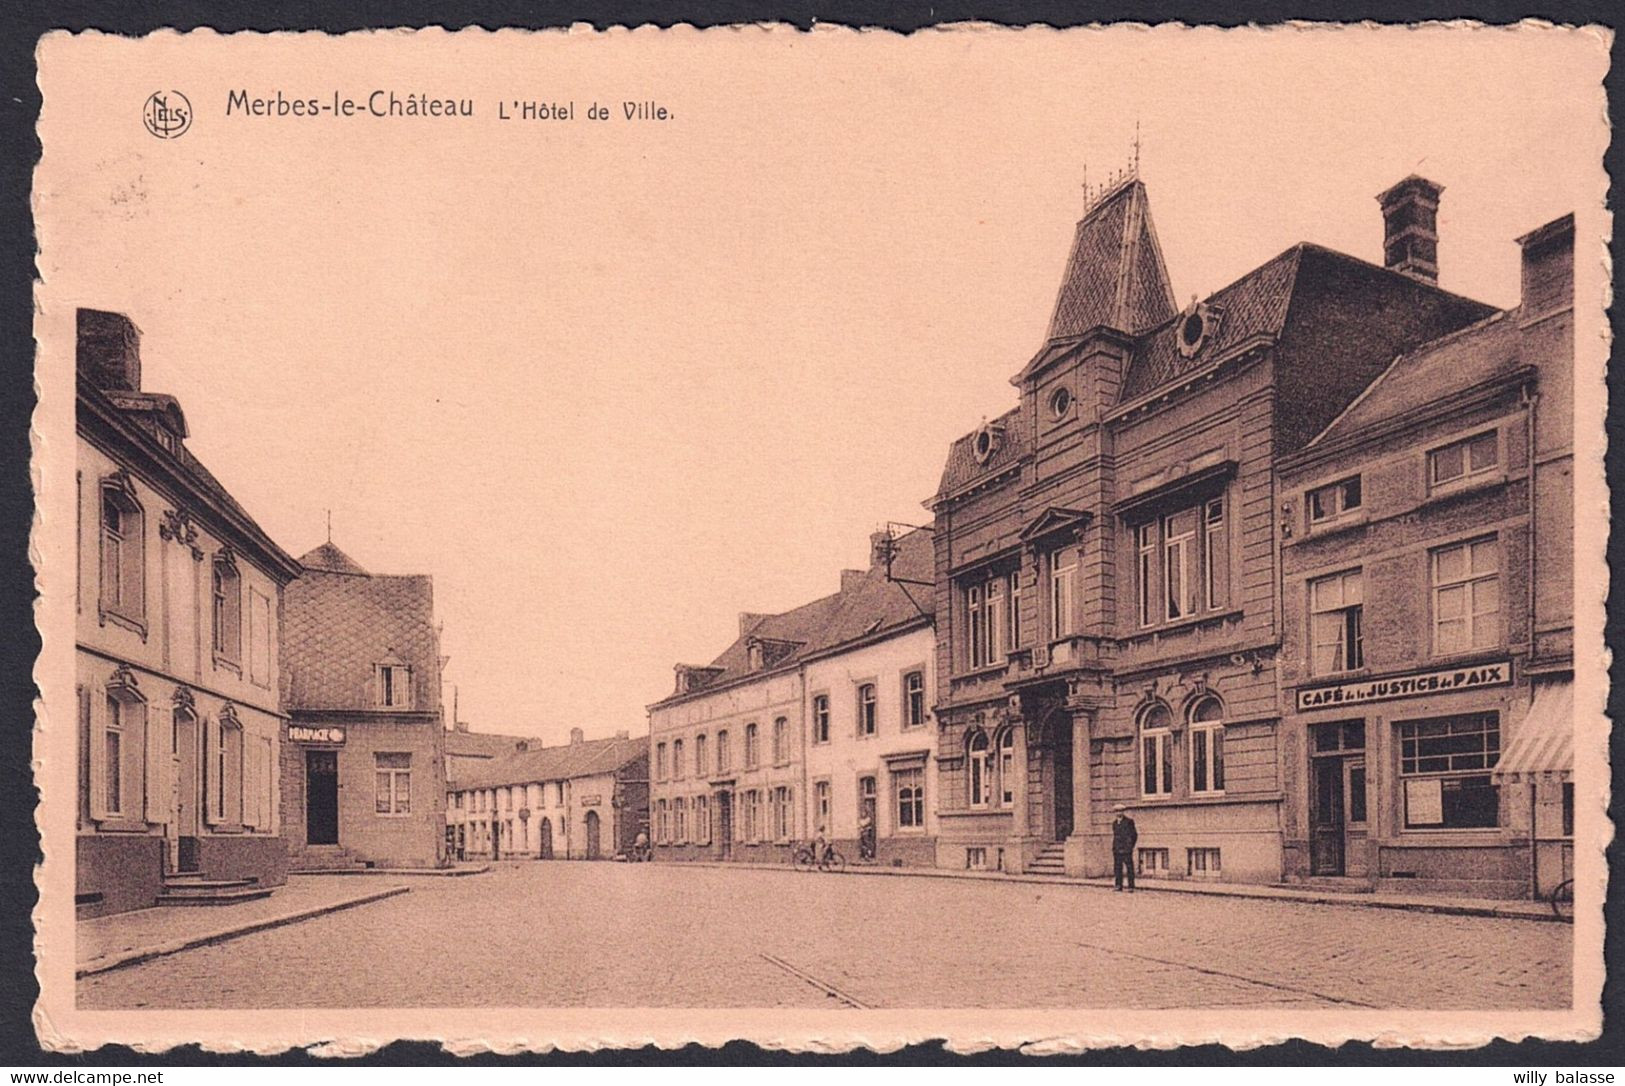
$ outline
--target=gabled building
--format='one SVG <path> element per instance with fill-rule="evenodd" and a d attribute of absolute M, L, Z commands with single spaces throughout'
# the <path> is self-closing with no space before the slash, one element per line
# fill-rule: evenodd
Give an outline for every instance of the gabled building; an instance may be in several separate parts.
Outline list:
<path fill-rule="evenodd" d="M 653 772 L 651 811 L 657 859 L 720 859 L 765 862 L 786 861 L 794 842 L 822 836 L 853 862 L 932 865 L 936 857 L 935 773 L 931 713 L 936 687 L 931 605 L 932 552 L 929 531 L 916 530 L 896 539 L 881 533 L 871 539 L 871 566 L 842 572 L 840 592 L 779 615 L 742 614 L 740 637 L 708 667 L 679 666 L 675 693 L 650 707 Z"/>
<path fill-rule="evenodd" d="M 1288 878 L 1342 878 L 1379 888 L 1510 896 L 1544 895 L 1572 874 L 1572 591 L 1573 217 L 1568 215 L 1522 238 L 1522 303 L 1402 355 L 1321 433 L 1280 463 L 1284 627 L 1280 670 L 1288 707 L 1282 769 L 1288 800 L 1283 816 Z"/>
<path fill-rule="evenodd" d="M 1139 825 L 1139 867 L 1144 875 L 1274 881 L 1282 875 L 1283 734 L 1277 675 L 1281 624 L 1277 459 L 1307 445 L 1400 354 L 1486 318 L 1492 308 L 1441 290 L 1430 279 L 1436 187 L 1408 179 L 1383 201 L 1391 242 L 1385 268 L 1307 243 L 1295 246 L 1208 297 L 1178 308 L 1163 262 L 1144 186 L 1133 177 L 1097 199 L 1079 222 L 1045 342 L 1014 378 L 1019 405 L 954 442 L 934 499 L 937 637 L 938 858 L 945 866 L 1108 872 L 1111 806 L 1125 803 Z"/>
<path fill-rule="evenodd" d="M 77 314 L 77 700 L 79 767 L 76 901 L 82 915 L 99 915 L 174 901 L 260 896 L 285 880 L 288 857 L 279 830 L 279 635 L 282 593 L 300 569 L 187 448 L 188 423 L 175 397 L 142 390 L 138 329 L 121 314 L 81 308 Z"/>
<path fill-rule="evenodd" d="M 457 782 L 498 760 L 539 745 L 539 740 L 529 737 L 471 731 L 466 723 L 460 721 L 447 730 L 445 744 L 447 790 L 455 790 Z"/>
<path fill-rule="evenodd" d="M 449 847 L 455 859 L 609 859 L 629 854 L 637 835 L 649 829 L 648 741 L 643 737 L 632 738 L 624 730 L 611 739 L 585 740 L 582 728 L 573 728 L 569 745 L 548 747 L 531 740 L 461 775 L 448 789 L 446 816 Z"/>
<path fill-rule="evenodd" d="M 300 558 L 301 576 L 285 589 L 283 622 L 284 704 L 289 715 L 282 743 L 282 824 L 295 869 L 350 867 L 435 867 L 445 862 L 445 732 L 441 714 L 439 634 L 434 615 L 432 578 L 424 575 L 372 575 L 329 541 Z"/>

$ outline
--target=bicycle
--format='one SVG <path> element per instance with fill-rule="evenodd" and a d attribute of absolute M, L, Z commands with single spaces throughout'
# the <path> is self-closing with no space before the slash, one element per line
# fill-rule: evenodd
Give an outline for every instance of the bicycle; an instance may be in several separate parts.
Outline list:
<path fill-rule="evenodd" d="M 1558 919 L 1567 920 L 1572 918 L 1573 912 L 1573 879 L 1568 879 L 1560 883 L 1549 896 L 1549 902 L 1554 914 Z"/>
<path fill-rule="evenodd" d="M 846 868 L 846 859 L 833 845 L 825 843 L 821 854 L 817 851 L 813 842 L 807 842 L 798 846 L 794 851 L 792 857 L 792 865 L 799 871 L 809 871 L 815 868 L 821 872 L 843 872 Z"/>

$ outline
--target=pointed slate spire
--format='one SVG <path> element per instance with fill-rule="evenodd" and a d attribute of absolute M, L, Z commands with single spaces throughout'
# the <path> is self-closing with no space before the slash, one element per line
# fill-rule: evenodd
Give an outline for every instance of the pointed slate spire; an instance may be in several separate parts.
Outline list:
<path fill-rule="evenodd" d="M 299 560 L 300 565 L 309 570 L 367 576 L 368 572 L 329 540 L 305 554 Z"/>
<path fill-rule="evenodd" d="M 1049 341 L 1077 337 L 1102 324 L 1133 335 L 1172 317 L 1177 309 L 1151 219 L 1145 186 L 1133 175 L 1113 188 L 1088 209 L 1078 225 L 1048 332 Z"/>

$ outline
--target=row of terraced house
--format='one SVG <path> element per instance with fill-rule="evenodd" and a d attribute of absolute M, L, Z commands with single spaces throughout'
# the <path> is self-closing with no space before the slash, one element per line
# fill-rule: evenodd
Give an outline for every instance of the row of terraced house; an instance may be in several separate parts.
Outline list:
<path fill-rule="evenodd" d="M 1109 821 L 1119 805 L 1136 820 L 1141 876 L 1522 896 L 1550 891 L 1572 865 L 1573 218 L 1568 215 L 1522 236 L 1521 303 L 1502 311 L 1437 286 L 1439 185 L 1412 175 L 1380 195 L 1384 266 L 1301 243 L 1204 299 L 1175 304 L 1142 182 L 1133 176 L 1096 200 L 1079 221 L 1045 341 L 1013 378 L 1019 404 L 952 443 L 926 528 L 873 539 L 871 568 L 843 573 L 839 592 L 782 614 L 741 614 L 738 636 L 710 665 L 678 665 L 674 691 L 650 707 L 651 824 L 658 859 L 783 860 L 795 842 L 823 835 L 860 862 L 1098 876 L 1111 870 Z"/>

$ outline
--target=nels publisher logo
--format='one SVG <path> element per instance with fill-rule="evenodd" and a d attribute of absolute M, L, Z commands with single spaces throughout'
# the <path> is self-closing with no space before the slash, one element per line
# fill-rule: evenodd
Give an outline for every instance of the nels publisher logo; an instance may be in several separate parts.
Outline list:
<path fill-rule="evenodd" d="M 156 91 L 146 101 L 143 111 L 143 120 L 148 131 L 157 138 L 166 139 L 178 138 L 188 130 L 192 121 L 193 111 L 189 100 L 179 91 Z"/>

